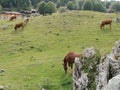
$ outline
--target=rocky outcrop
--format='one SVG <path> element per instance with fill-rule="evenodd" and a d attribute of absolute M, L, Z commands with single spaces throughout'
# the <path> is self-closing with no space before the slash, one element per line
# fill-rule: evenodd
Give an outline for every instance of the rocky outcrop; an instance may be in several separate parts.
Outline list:
<path fill-rule="evenodd" d="M 99 62 L 100 58 L 100 55 L 98 50 L 92 47 L 91 48 L 87 48 L 83 51 L 82 56 L 83 54 L 83 58 L 80 60 L 79 58 L 75 58 L 75 62 L 73 76 L 73 82 L 74 80 L 73 87 L 74 85 L 73 90 L 94 90 L 96 89 L 95 84 L 95 78 L 94 78 L 96 74 L 96 67 Z"/>
<path fill-rule="evenodd" d="M 84 89 L 85 90 L 86 86 L 87 88 L 88 82 L 88 78 L 86 73 L 82 71 L 81 72 L 82 64 L 79 60 L 79 58 L 75 58 L 75 63 L 76 61 L 74 70 L 73 74 L 74 88 L 74 90 L 83 90 Z M 87 89 L 86 88 L 86 90 L 87 90 Z"/>
<path fill-rule="evenodd" d="M 120 90 L 120 75 L 118 75 L 109 80 L 108 84 L 107 85 L 104 90 Z"/>
<path fill-rule="evenodd" d="M 93 48 L 88 48 L 83 51 L 83 57 L 80 61 L 79 58 L 75 58 L 74 70 L 73 75 L 73 90 L 120 90 L 120 89 L 110 89 L 111 83 L 113 79 L 114 81 L 114 77 L 117 75 L 120 75 L 120 41 L 117 41 L 115 44 L 115 45 L 112 50 L 111 53 L 103 57 L 102 55 L 102 58 L 98 50 L 92 47 Z M 120 79 L 118 79 L 118 82 L 120 82 Z M 116 77 L 115 79 L 117 79 Z M 119 84 L 120 86 L 120 83 Z"/>
<path fill-rule="evenodd" d="M 120 53 L 119 55 L 120 51 L 120 41 L 117 41 L 115 45 L 115 47 L 113 47 L 112 51 L 109 55 L 108 54 L 104 60 L 104 62 L 100 63 L 98 67 L 98 75 L 96 77 L 96 83 L 97 89 L 95 90 L 107 90 L 105 88 L 109 80 L 115 76 L 120 74 L 120 59 L 119 61 L 120 58 L 119 57 Z"/>

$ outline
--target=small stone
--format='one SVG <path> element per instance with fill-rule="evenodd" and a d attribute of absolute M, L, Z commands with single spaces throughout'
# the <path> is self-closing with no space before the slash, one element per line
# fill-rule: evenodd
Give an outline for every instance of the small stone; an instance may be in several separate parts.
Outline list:
<path fill-rule="evenodd" d="M 0 90 L 3 90 L 4 87 L 0 85 Z"/>
<path fill-rule="evenodd" d="M 0 69 L 0 73 L 5 72 L 4 69 Z"/>

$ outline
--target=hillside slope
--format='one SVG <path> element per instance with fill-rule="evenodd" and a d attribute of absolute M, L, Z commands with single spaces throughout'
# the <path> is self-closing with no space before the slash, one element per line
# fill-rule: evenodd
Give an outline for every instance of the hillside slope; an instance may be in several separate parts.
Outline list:
<path fill-rule="evenodd" d="M 105 19 L 111 19 L 116 18 L 116 14 L 109 14 L 96 12 L 84 11 L 71 11 L 66 13 L 58 14 L 54 14 L 50 16 L 44 16 L 30 17 L 30 21 L 25 27 L 23 31 L 19 30 L 15 33 L 13 28 L 15 23 L 21 21 L 20 19 L 12 22 L 9 22 L 5 20 L 0 20 L 1 25 L 0 30 L 0 69 L 4 69 L 5 72 L 1 73 L 0 74 L 0 85 L 3 85 L 6 89 L 7 90 L 40 90 L 41 87 L 45 87 L 49 90 L 72 90 L 72 80 L 70 75 L 66 75 L 63 70 L 62 61 L 64 57 L 67 52 L 72 51 L 80 53 L 84 48 L 93 46 L 99 49 L 103 53 L 108 53 L 116 40 L 119 40 L 120 32 L 119 27 L 120 29 L 120 24 L 112 23 L 112 29 L 110 30 L 109 26 L 105 26 L 105 30 L 101 30 L 99 27 L 101 21 Z M 8 26 L 6 30 L 2 30 L 2 28 L 7 25 Z M 120 18 L 119 14 L 117 17 Z"/>

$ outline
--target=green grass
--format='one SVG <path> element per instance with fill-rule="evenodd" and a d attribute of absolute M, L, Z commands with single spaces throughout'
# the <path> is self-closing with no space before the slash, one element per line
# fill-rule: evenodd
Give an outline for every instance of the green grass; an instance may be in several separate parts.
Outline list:
<path fill-rule="evenodd" d="M 67 52 L 72 51 L 79 53 L 81 53 L 84 48 L 93 46 L 94 47 L 98 48 L 101 52 L 105 54 L 110 52 L 115 42 L 115 41 L 119 40 L 120 32 L 119 27 L 120 29 L 120 23 L 117 24 L 113 22 L 112 24 L 112 28 L 110 31 L 109 26 L 105 26 L 105 30 L 101 30 L 99 27 L 100 22 L 105 19 L 109 19 L 117 17 L 114 13 L 109 15 L 105 13 L 94 12 L 86 11 L 71 11 L 66 13 L 58 14 L 54 14 L 50 16 L 42 16 L 32 17 L 31 16 L 30 21 L 24 29 L 22 32 L 22 30 L 18 30 L 18 31 L 14 33 L 14 29 L 13 28 L 15 23 L 21 21 L 20 19 L 12 22 L 9 22 L 5 20 L 0 20 L 0 69 L 4 69 L 5 71 L 4 73 L 0 73 L 0 85 L 3 85 L 5 88 L 5 90 L 39 90 L 43 87 L 49 88 L 47 89 L 50 90 L 72 90 L 72 77 L 69 75 L 64 73 L 63 67 L 62 65 L 62 61 L 64 57 Z M 6 26 L 4 25 L 8 25 L 10 26 L 6 30 L 2 30 L 3 26 Z M 117 15 L 118 18 L 120 18 L 120 15 Z"/>

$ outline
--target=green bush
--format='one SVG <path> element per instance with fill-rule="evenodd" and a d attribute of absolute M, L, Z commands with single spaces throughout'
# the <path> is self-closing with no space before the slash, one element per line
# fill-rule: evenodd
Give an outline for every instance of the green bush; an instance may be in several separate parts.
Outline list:
<path fill-rule="evenodd" d="M 88 73 L 88 77 L 89 81 L 88 88 L 90 88 L 90 90 L 96 90 L 95 78 L 96 74 L 96 70 L 97 66 L 100 62 L 101 54 L 100 56 L 100 51 L 97 49 L 95 49 L 95 53 L 96 52 L 93 58 L 85 58 L 85 62 L 86 61 L 82 68 L 83 71 L 84 69 L 85 73 Z"/>

